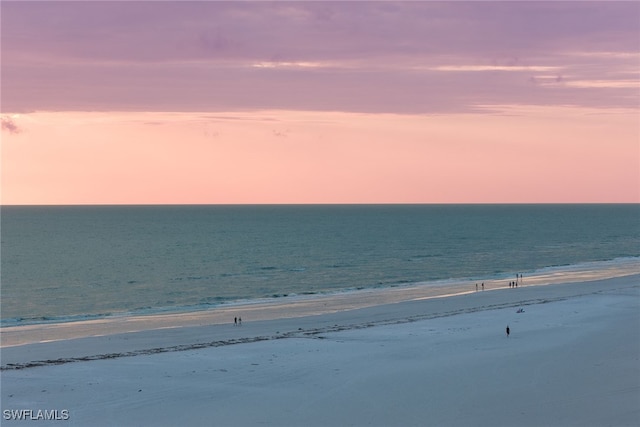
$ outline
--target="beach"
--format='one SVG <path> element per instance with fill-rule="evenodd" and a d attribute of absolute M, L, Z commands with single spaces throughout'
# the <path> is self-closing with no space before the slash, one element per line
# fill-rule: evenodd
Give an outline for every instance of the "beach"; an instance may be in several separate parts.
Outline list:
<path fill-rule="evenodd" d="M 38 420 L 37 425 L 109 426 L 186 425 L 231 426 L 479 426 L 517 425 L 524 426 L 628 426 L 640 424 L 640 275 L 629 276 L 512 288 L 497 285 L 478 292 L 469 287 L 456 295 L 406 293 L 381 304 L 379 296 L 370 296 L 370 303 L 354 304 L 353 295 L 366 299 L 366 293 L 298 300 L 287 309 L 283 304 L 271 309 L 259 304 L 229 307 L 222 311 L 109 321 L 107 326 L 89 322 L 63 325 L 40 325 L 2 330 L 2 425 L 24 425 L 24 418 Z M 236 316 L 242 317 L 242 325 L 233 325 Z M 342 305 L 327 307 L 342 298 Z"/>

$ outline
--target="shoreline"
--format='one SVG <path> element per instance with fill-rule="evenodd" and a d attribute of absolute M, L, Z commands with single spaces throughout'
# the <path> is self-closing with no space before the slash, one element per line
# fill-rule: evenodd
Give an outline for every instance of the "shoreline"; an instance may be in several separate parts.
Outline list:
<path fill-rule="evenodd" d="M 231 310 L 237 307 L 260 305 L 278 305 L 318 299 L 345 298 L 374 293 L 384 300 L 386 294 L 420 292 L 432 294 L 456 294 L 464 292 L 475 284 L 484 282 L 488 289 L 499 288 L 506 285 L 516 273 L 499 273 L 492 277 L 482 279 L 470 278 L 454 278 L 391 284 L 323 291 L 285 294 L 256 298 L 235 300 L 212 304 L 184 306 L 144 308 L 123 312 L 75 314 L 36 318 L 5 318 L 0 321 L 0 337 L 3 329 L 24 328 L 52 325 L 77 324 L 88 322 L 100 323 L 117 322 L 121 319 L 132 319 L 168 316 L 175 317 L 219 310 Z M 551 284 L 582 280 L 594 280 L 633 274 L 640 270 L 640 256 L 632 256 L 603 261 L 589 261 L 573 264 L 546 267 L 525 273 L 526 286 Z"/>
<path fill-rule="evenodd" d="M 470 425 L 485 426 L 631 426 L 640 423 L 640 341 L 640 274 L 618 278 L 513 289 L 504 288 L 440 298 L 418 299 L 325 314 L 257 321 L 246 319 L 241 327 L 228 324 L 181 327 L 22 345 L 2 349 L 2 392 L 0 396 L 3 409 L 32 411 L 47 410 L 68 415 L 68 425 L 119 426 L 149 425 L 308 426 Z M 45 363 L 10 367 L 10 363 L 25 363 L 38 359 Z M 505 326 L 510 326 L 511 336 L 505 336 Z M 7 426 L 18 421 L 5 419 Z M 46 426 L 60 421 L 43 421 Z"/>
<path fill-rule="evenodd" d="M 3 344 L 0 348 L 1 371 L 87 361 L 182 351 L 287 338 L 308 337 L 324 333 L 412 322 L 460 314 L 540 304 L 627 287 L 640 287 L 640 274 L 586 281 L 538 284 L 517 288 L 485 286 L 485 291 L 462 291 L 458 293 L 438 293 L 425 296 L 400 292 L 382 303 L 374 291 L 369 301 L 360 294 L 357 305 L 353 299 L 355 294 L 343 295 L 338 299 L 331 297 L 331 307 L 321 300 L 301 301 L 294 305 L 255 304 L 211 312 L 199 312 L 188 314 L 147 316 L 139 318 L 124 318 L 117 322 L 89 321 L 49 325 L 45 328 L 27 327 L 1 331 Z M 233 319 L 239 313 L 245 324 L 235 327 Z M 6 340 L 13 340 L 13 344 L 6 345 Z M 282 312 L 286 307 L 288 315 Z"/>
<path fill-rule="evenodd" d="M 173 311 L 136 315 L 127 314 L 60 322 L 33 323 L 0 327 L 0 348 L 45 342 L 137 332 L 149 330 L 209 325 L 222 325 L 230 323 L 234 317 L 239 316 L 252 321 L 259 321 L 301 317 L 331 313 L 406 301 L 462 295 L 475 292 L 475 284 L 484 283 L 485 291 L 508 288 L 509 278 L 483 281 L 463 280 L 450 280 L 418 283 L 378 288 L 369 288 L 322 294 L 295 295 L 278 298 L 246 301 L 221 305 L 206 309 Z M 582 281 L 602 280 L 636 274 L 640 269 L 640 258 L 626 258 L 622 263 L 616 260 L 542 269 L 535 274 L 525 276 L 521 288 L 552 285 Z"/>

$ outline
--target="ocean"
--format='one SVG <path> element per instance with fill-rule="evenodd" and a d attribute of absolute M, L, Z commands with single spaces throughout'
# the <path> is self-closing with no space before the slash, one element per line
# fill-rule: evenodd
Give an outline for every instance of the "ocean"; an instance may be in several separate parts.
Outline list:
<path fill-rule="evenodd" d="M 71 321 L 100 317 L 200 310 L 237 302 L 348 291 L 459 280 L 492 280 L 530 274 L 547 268 L 568 269 L 586 263 L 615 263 L 636 262 L 640 256 L 640 204 L 621 205 L 269 205 L 105 206 L 3 206 L 0 211 L 1 230 L 0 315 L 2 326 Z"/>

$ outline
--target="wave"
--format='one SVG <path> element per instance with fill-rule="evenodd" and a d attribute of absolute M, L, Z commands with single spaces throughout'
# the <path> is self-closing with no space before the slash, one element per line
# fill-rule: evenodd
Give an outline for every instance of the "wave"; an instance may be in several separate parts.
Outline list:
<path fill-rule="evenodd" d="M 122 318 L 162 314 L 174 314 L 194 312 L 209 310 L 224 306 L 259 304 L 275 300 L 309 298 L 331 295 L 336 295 L 377 290 L 419 287 L 445 287 L 476 282 L 499 283 L 513 278 L 518 274 L 523 274 L 524 279 L 529 283 L 560 282 L 576 278 L 582 280 L 594 280 L 600 278 L 612 277 L 636 274 L 640 273 L 640 255 L 609 260 L 583 262 L 566 265 L 554 265 L 529 271 L 509 272 L 503 272 L 499 271 L 488 277 L 462 277 L 423 281 L 413 281 L 399 280 L 387 283 L 379 283 L 369 286 L 346 287 L 341 289 L 275 293 L 258 298 L 248 299 L 240 296 L 230 297 L 210 297 L 204 298 L 197 304 L 172 306 L 173 301 L 165 301 L 165 305 L 139 307 L 129 311 L 82 314 L 74 314 L 58 316 L 19 317 L 0 319 L 0 328 L 30 325 L 64 323 L 85 321 L 114 318 Z"/>

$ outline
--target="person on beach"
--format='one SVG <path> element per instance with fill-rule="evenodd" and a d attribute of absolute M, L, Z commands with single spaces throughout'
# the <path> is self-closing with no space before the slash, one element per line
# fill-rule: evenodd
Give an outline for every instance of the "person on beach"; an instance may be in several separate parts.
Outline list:
<path fill-rule="evenodd" d="M 481 286 L 483 291 L 484 291 L 484 284 L 483 282 Z"/>
<path fill-rule="evenodd" d="M 475 286 L 475 290 L 478 291 L 478 285 L 476 282 Z"/>
<path fill-rule="evenodd" d="M 240 316 L 238 319 L 238 325 L 242 326 L 240 325 L 242 325 L 242 320 Z"/>
<path fill-rule="evenodd" d="M 508 338 L 510 334 L 510 329 L 508 325 L 507 325 L 506 330 L 506 334 Z"/>
<path fill-rule="evenodd" d="M 234 326 L 237 326 L 238 322 L 238 318 L 236 317 L 234 317 Z"/>

